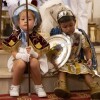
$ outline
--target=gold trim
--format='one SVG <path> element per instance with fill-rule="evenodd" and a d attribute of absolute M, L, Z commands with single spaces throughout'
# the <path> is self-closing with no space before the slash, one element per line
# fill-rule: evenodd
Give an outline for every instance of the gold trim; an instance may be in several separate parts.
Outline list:
<path fill-rule="evenodd" d="M 15 45 L 11 47 L 6 45 L 3 43 L 2 44 L 4 50 L 11 53 L 12 51 L 17 50 L 17 52 L 20 45 L 21 45 L 21 41 L 18 41 Z"/>
<path fill-rule="evenodd" d="M 78 62 L 75 62 L 76 72 L 76 74 L 79 74 L 81 70 L 80 71 L 80 66 Z"/>
<path fill-rule="evenodd" d="M 36 48 L 35 47 L 32 43 L 30 39 L 29 38 L 29 43 L 37 53 L 42 54 L 46 54 L 50 49 L 50 45 L 46 47 L 41 50 L 40 50 Z"/>

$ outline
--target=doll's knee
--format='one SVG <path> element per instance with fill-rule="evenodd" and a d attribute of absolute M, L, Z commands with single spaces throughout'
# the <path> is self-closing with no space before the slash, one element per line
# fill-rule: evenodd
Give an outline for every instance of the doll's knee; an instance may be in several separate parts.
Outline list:
<path fill-rule="evenodd" d="M 30 67 L 35 69 L 35 68 L 39 67 L 39 63 L 38 59 L 34 58 L 32 59 L 31 59 L 30 63 Z"/>
<path fill-rule="evenodd" d="M 26 63 L 22 60 L 20 59 L 15 62 L 13 67 L 15 68 L 13 69 L 21 69 L 19 70 L 24 69 L 26 68 Z"/>

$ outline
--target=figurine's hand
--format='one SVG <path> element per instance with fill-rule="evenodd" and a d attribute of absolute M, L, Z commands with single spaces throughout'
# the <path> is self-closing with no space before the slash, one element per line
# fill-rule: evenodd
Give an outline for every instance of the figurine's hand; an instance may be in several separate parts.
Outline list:
<path fill-rule="evenodd" d="M 30 46 L 27 48 L 26 49 L 28 53 L 29 53 L 31 57 L 38 58 L 38 56 L 39 56 L 37 52 L 35 52 L 33 48 Z"/>
<path fill-rule="evenodd" d="M 29 55 L 32 47 L 30 46 L 29 46 L 25 48 L 27 49 L 26 50 Z"/>
<path fill-rule="evenodd" d="M 26 62 L 29 62 L 30 54 L 17 53 L 16 55 L 16 59 L 21 59 Z"/>
<path fill-rule="evenodd" d="M 92 66 L 92 60 L 90 58 L 87 62 L 88 67 L 91 68 Z"/>

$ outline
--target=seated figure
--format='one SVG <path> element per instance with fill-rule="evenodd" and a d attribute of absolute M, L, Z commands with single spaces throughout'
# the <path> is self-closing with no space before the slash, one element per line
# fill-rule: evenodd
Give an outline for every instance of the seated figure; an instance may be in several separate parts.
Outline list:
<path fill-rule="evenodd" d="M 48 22 L 46 22 L 52 24 L 53 27 L 54 25 L 54 28 L 51 28 L 51 25 L 50 28 L 51 30 L 49 39 L 50 38 L 55 35 L 55 36 L 58 35 L 62 34 L 63 35 L 66 37 L 69 36 L 70 38 L 71 43 L 72 47 L 71 53 L 68 60 L 66 62 L 61 68 L 57 69 L 58 73 L 58 85 L 54 90 L 55 95 L 58 95 L 56 96 L 64 98 L 67 97 L 71 97 L 69 88 L 68 90 L 67 81 L 67 74 L 80 75 L 82 75 L 84 77 L 85 81 L 90 88 L 91 90 L 91 98 L 94 99 L 100 99 L 100 86 L 98 82 L 94 79 L 95 74 L 93 70 L 96 70 L 97 68 L 97 64 L 95 50 L 91 42 L 88 37 L 84 31 L 85 30 L 80 29 L 76 29 L 75 24 L 76 26 L 76 18 L 75 16 L 70 9 L 66 8 L 64 4 L 60 3 L 59 3 L 46 8 L 46 13 L 47 13 L 51 14 L 47 17 Z M 44 27 L 44 32 L 46 28 L 47 27 Z M 58 11 L 59 6 L 61 6 L 59 10 Z M 46 25 L 45 23 L 44 21 L 44 26 Z M 51 19 L 49 20 L 48 18 L 49 18 Z M 56 11 L 54 10 L 57 9 Z M 49 28 L 49 24 L 48 25 Z M 46 19 L 46 16 L 45 17 Z M 57 24 L 54 24 L 55 23 Z"/>

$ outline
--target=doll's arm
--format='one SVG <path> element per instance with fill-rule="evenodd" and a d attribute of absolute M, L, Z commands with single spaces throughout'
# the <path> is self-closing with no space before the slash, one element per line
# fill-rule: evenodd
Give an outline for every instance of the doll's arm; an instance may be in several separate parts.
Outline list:
<path fill-rule="evenodd" d="M 39 58 L 40 55 L 36 52 L 35 53 L 34 49 L 30 46 L 26 48 L 27 52 L 28 53 L 29 53 L 31 57 L 38 58 Z"/>
<path fill-rule="evenodd" d="M 91 51 L 89 47 L 85 48 L 84 50 L 87 62 L 88 67 L 91 67 L 92 66 L 92 62 L 91 55 L 92 57 Z"/>
<path fill-rule="evenodd" d="M 91 49 L 88 47 L 87 46 L 84 50 L 85 56 L 86 56 L 86 60 L 91 59 L 91 55 L 92 57 L 91 53 Z"/>

